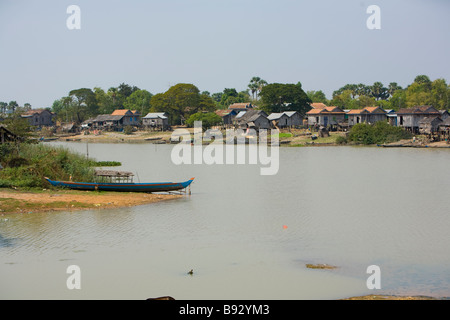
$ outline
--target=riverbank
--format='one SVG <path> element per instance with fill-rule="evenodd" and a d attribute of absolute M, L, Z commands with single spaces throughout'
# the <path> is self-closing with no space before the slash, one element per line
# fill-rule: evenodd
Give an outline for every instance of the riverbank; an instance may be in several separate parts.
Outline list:
<path fill-rule="evenodd" d="M 173 131 L 157 131 L 153 132 L 145 131 L 136 131 L 129 135 L 119 132 L 103 132 L 100 134 L 82 134 L 67 136 L 57 136 L 49 137 L 47 141 L 87 142 L 94 143 L 139 143 L 162 144 L 170 144 Z M 311 132 L 306 129 L 283 129 L 280 133 L 279 138 L 280 146 L 285 147 L 308 147 L 331 146 L 340 146 L 357 145 L 350 143 L 339 143 L 339 137 L 346 137 L 346 132 L 329 132 L 329 136 L 320 137 L 317 132 Z M 437 142 L 427 142 L 425 137 L 420 136 L 415 139 L 406 139 L 395 142 L 382 145 L 378 145 L 381 147 L 398 147 L 431 148 L 450 148 L 450 144 L 445 141 Z M 182 128 L 187 130 L 193 135 L 193 128 Z M 376 146 L 376 144 L 368 146 Z M 225 132 L 223 134 L 225 138 Z"/>
<path fill-rule="evenodd" d="M 62 190 L 22 191 L 4 188 L 0 190 L 0 214 L 25 213 L 30 213 L 48 211 L 62 211 L 75 210 L 98 209 L 106 209 L 136 206 L 181 198 L 183 195 L 165 194 L 161 194 L 109 192 L 78 191 L 74 190 Z"/>

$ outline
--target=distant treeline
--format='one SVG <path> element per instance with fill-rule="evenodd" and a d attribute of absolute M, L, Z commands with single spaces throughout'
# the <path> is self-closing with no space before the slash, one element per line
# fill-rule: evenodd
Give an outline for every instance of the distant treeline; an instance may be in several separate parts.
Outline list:
<path fill-rule="evenodd" d="M 309 110 L 309 102 L 322 102 L 330 106 L 337 106 L 344 109 L 356 109 L 371 106 L 380 106 L 386 109 L 396 110 L 421 105 L 431 105 L 438 109 L 450 109 L 450 88 L 445 79 L 438 79 L 431 81 L 427 75 L 418 75 L 411 84 L 404 88 L 393 81 L 386 86 L 379 81 L 371 85 L 361 84 L 347 84 L 333 92 L 331 99 L 327 98 L 323 91 L 304 91 L 300 82 L 292 84 L 269 83 L 259 77 L 252 77 L 246 89 L 239 91 L 234 88 L 225 88 L 222 92 L 212 93 L 205 91 L 200 91 L 195 85 L 187 83 L 179 83 L 169 88 L 166 92 L 154 94 L 144 89 L 124 83 L 106 90 L 99 87 L 89 88 L 82 88 L 71 90 L 68 95 L 55 100 L 50 110 L 56 113 L 59 120 L 63 122 L 74 122 L 78 123 L 101 114 L 111 114 L 114 110 L 123 108 L 139 111 L 143 116 L 150 112 L 166 112 L 169 116 L 171 125 L 183 123 L 196 113 L 211 113 L 218 109 L 225 109 L 234 103 L 250 103 L 268 112 L 299 111 L 302 115 Z M 30 109 L 31 105 L 27 103 L 21 108 L 15 100 L 8 103 L 0 102 L 0 114 Z"/>

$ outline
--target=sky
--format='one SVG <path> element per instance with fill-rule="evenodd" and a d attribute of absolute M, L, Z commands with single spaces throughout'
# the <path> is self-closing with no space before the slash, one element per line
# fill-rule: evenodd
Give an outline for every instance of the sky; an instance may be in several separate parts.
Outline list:
<path fill-rule="evenodd" d="M 404 87 L 413 82 L 417 75 L 426 74 L 432 80 L 443 78 L 450 82 L 450 0 L 314 0 L 147 0 L 43 0 L 39 1 L 0 0 L 0 101 L 8 102 L 15 99 L 20 106 L 29 102 L 33 108 L 51 107 L 55 100 L 67 95 L 72 89 L 101 87 L 105 90 L 123 83 L 145 89 L 154 94 L 164 92 L 176 83 L 193 83 L 200 91 L 221 92 L 225 88 L 235 88 L 239 91 L 246 90 L 251 77 L 258 76 L 270 83 L 301 83 L 305 91 L 322 90 L 330 99 L 333 91 L 349 83 L 362 83 L 370 85 L 379 80 L 386 86 L 393 81 Z M 71 4 L 80 7 L 80 29 L 68 29 L 66 22 L 71 15 L 66 11 Z M 380 7 L 380 29 L 369 29 L 366 22 L 373 14 L 365 12 L 371 4 Z"/>

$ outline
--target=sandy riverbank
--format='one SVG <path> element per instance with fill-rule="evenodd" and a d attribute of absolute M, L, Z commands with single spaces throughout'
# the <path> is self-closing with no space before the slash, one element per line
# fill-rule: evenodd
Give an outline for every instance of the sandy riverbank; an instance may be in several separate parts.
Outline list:
<path fill-rule="evenodd" d="M 102 192 L 63 190 L 53 191 L 55 190 L 31 191 L 19 191 L 11 189 L 0 189 L 0 214 L 21 213 L 27 213 L 47 211 L 60 211 L 90 209 L 101 209 L 127 207 L 147 204 L 174 199 L 181 198 L 183 195 L 165 194 L 160 194 L 109 192 Z"/>

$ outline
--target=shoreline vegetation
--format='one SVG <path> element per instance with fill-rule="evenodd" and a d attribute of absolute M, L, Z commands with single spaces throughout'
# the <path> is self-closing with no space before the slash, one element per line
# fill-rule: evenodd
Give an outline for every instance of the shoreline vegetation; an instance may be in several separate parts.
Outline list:
<path fill-rule="evenodd" d="M 95 168 L 101 166 L 119 166 L 121 162 L 111 161 L 104 161 L 98 162 L 93 159 L 87 159 L 82 155 L 72 152 L 65 148 L 48 145 L 41 143 L 11 143 L 0 145 L 0 160 L 2 167 L 0 171 L 0 215 L 12 213 L 26 213 L 50 211 L 93 209 L 127 207 L 158 202 L 182 197 L 181 195 L 169 194 L 156 194 L 123 192 L 81 191 L 55 188 L 45 180 L 45 176 L 58 180 L 92 182 L 95 178 Z"/>

